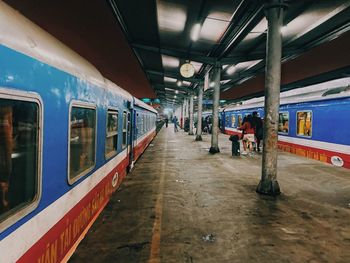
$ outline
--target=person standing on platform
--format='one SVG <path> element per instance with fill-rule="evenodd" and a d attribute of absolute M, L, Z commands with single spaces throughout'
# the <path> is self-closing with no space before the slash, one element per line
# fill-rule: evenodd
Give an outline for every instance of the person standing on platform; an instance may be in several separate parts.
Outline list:
<path fill-rule="evenodd" d="M 174 128 L 174 132 L 178 132 L 177 122 L 177 118 L 175 115 L 173 118 Z"/>
<path fill-rule="evenodd" d="M 167 118 L 166 116 L 165 121 L 166 128 L 168 128 L 168 120 L 169 122 L 168 117 Z"/>
<path fill-rule="evenodd" d="M 255 110 L 252 114 L 252 124 L 253 126 L 256 139 L 256 145 L 255 147 L 256 151 L 260 152 L 260 143 L 263 138 L 263 124 L 262 120 L 258 115 L 256 111 Z"/>
<path fill-rule="evenodd" d="M 248 155 L 247 154 L 251 155 L 253 146 L 253 144 L 255 141 L 254 128 L 253 130 L 252 123 L 252 117 L 250 114 L 243 119 L 243 123 L 238 129 L 238 130 L 242 130 L 243 135 L 243 139 L 242 137 L 244 151 L 240 154 L 244 155 Z M 248 149 L 248 154 L 247 152 Z"/>

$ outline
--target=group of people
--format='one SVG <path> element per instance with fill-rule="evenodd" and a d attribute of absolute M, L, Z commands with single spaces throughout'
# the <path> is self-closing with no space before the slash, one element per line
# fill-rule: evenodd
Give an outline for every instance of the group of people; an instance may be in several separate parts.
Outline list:
<path fill-rule="evenodd" d="M 260 152 L 260 143 L 263 138 L 263 123 L 262 119 L 258 116 L 257 112 L 253 112 L 253 114 L 245 116 L 241 125 L 238 129 L 242 131 L 242 134 L 240 138 L 231 136 L 230 139 L 232 142 L 232 155 L 239 155 L 239 147 L 237 150 L 237 145 L 239 139 L 242 139 L 243 146 L 243 150 L 242 155 L 252 154 L 253 150 Z"/>
<path fill-rule="evenodd" d="M 254 151 L 260 152 L 260 144 L 263 137 L 263 120 L 259 117 L 257 112 L 252 112 L 254 113 L 248 115 L 244 117 L 241 126 L 237 129 L 242 131 L 241 136 L 235 135 L 229 137 L 232 142 L 232 155 L 241 155 L 239 154 L 245 155 L 250 154 Z M 174 132 L 178 132 L 178 120 L 175 115 L 172 119 L 174 126 Z M 242 140 L 243 147 L 243 151 L 244 152 L 240 153 L 240 147 L 239 140 Z M 204 119 L 203 123 L 203 127 L 207 127 L 208 123 L 209 123 L 208 119 Z M 166 129 L 168 126 L 169 120 L 166 116 L 165 121 Z"/>
<path fill-rule="evenodd" d="M 172 119 L 172 121 L 174 125 L 174 132 L 178 132 L 178 120 L 176 116 L 175 115 Z M 168 125 L 169 120 L 167 116 L 165 119 L 165 122 L 166 127 L 167 129 Z"/>

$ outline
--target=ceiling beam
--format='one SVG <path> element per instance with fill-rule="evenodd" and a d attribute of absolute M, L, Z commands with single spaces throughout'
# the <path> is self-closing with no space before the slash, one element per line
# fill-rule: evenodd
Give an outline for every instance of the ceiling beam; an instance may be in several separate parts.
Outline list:
<path fill-rule="evenodd" d="M 138 43 L 132 43 L 131 45 L 134 49 L 148 51 L 152 52 L 162 54 L 169 56 L 176 57 L 181 59 L 194 61 L 206 64 L 214 64 L 215 62 L 215 58 L 209 57 L 199 54 L 187 52 L 186 50 L 173 49 L 169 48 L 161 48 L 153 46 L 146 45 Z"/>
<path fill-rule="evenodd" d="M 146 73 L 149 74 L 172 78 L 184 81 L 187 81 L 197 83 L 203 82 L 204 80 L 196 78 L 185 78 L 183 77 L 179 74 L 177 74 L 169 72 L 162 72 L 154 70 L 145 70 Z"/>
<path fill-rule="evenodd" d="M 177 90 L 186 92 L 190 94 L 194 93 L 194 90 L 181 86 L 180 87 L 175 84 L 176 85 L 172 84 L 162 84 L 158 83 L 156 84 L 150 84 L 157 90 L 164 90 L 166 88 L 174 90 Z"/>
<path fill-rule="evenodd" d="M 261 5 L 248 14 L 246 18 L 246 21 L 237 26 L 239 29 L 234 31 L 230 38 L 225 44 L 223 48 L 218 55 L 219 60 L 220 59 L 227 55 L 237 44 L 241 42 L 262 19 L 264 16 L 263 9 L 264 11 L 263 5 Z"/>

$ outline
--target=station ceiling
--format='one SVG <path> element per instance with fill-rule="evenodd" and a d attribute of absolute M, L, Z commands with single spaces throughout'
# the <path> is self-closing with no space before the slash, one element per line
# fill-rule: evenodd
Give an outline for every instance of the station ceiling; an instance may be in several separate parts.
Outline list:
<path fill-rule="evenodd" d="M 264 75 L 267 22 L 264 15 L 264 5 L 266 1 L 242 0 L 238 1 L 220 0 L 97 0 L 53 1 L 37 0 L 33 1 L 5 0 L 9 5 L 18 10 L 35 23 L 49 32 L 89 61 L 106 77 L 139 98 L 159 98 L 164 106 L 181 103 L 183 97 L 196 90 L 199 81 L 203 81 L 205 75 L 216 61 L 220 61 L 223 67 L 221 79 L 221 97 L 225 99 L 235 99 L 263 94 L 264 86 Z M 285 1 L 283 28 L 282 27 L 283 45 L 282 89 L 294 88 L 350 74 L 350 56 L 348 50 L 350 43 L 350 0 L 310 0 L 308 1 Z M 180 66 L 188 61 L 195 66 L 195 75 L 188 79 L 181 76 L 179 70 Z M 181 86 L 176 85 L 180 79 Z M 210 95 L 210 90 L 205 94 Z"/>

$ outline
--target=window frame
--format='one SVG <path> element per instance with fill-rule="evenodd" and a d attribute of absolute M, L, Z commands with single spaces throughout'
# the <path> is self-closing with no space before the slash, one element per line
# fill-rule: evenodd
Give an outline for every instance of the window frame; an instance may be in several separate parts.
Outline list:
<path fill-rule="evenodd" d="M 0 232 L 4 231 L 9 227 L 13 225 L 35 210 L 38 206 L 40 202 L 42 195 L 42 169 L 43 139 L 43 134 L 44 112 L 44 105 L 42 99 L 39 94 L 32 92 L 23 91 L 11 89 L 0 87 L 0 99 L 6 99 L 24 102 L 29 102 L 36 103 L 38 107 L 37 120 L 38 118 L 37 144 L 38 142 L 37 151 L 37 172 L 36 176 L 37 182 L 36 184 L 37 190 L 33 199 L 32 202 L 27 205 L 13 211 L 2 221 L 0 221 Z"/>
<path fill-rule="evenodd" d="M 288 132 L 284 132 L 278 131 L 278 134 L 284 135 L 288 135 L 290 130 L 290 124 L 289 126 L 290 120 L 290 115 L 289 111 L 279 111 L 279 114 L 283 113 L 287 113 L 288 115 Z"/>
<path fill-rule="evenodd" d="M 296 135 L 297 137 L 312 138 L 313 132 L 313 111 L 311 110 L 298 110 L 300 111 L 296 111 Z M 300 112 L 311 112 L 311 134 L 310 136 L 304 135 L 299 135 L 298 132 L 298 113 Z"/>
<path fill-rule="evenodd" d="M 105 145 L 105 160 L 107 160 L 117 155 L 118 153 L 118 147 L 119 127 L 119 110 L 116 108 L 112 107 L 108 107 L 106 113 L 106 124 L 105 129 L 106 127 Z M 116 113 L 118 118 L 117 126 L 117 130 L 116 134 L 112 135 L 108 137 L 107 124 L 108 126 L 108 114 L 111 113 Z M 107 138 L 108 138 L 116 135 L 117 137 L 116 142 L 116 146 L 115 151 L 108 153 L 106 153 L 106 148 Z"/>
<path fill-rule="evenodd" d="M 84 176 L 88 174 L 96 167 L 97 151 L 97 129 L 98 119 L 97 108 L 96 104 L 93 103 L 76 100 L 72 100 L 70 103 L 69 107 L 68 124 L 68 160 L 67 175 L 68 185 L 72 185 Z M 93 109 L 95 112 L 95 139 L 94 150 L 95 148 L 94 155 L 94 165 L 86 169 L 72 179 L 70 177 L 70 148 L 71 126 L 71 118 L 72 108 L 75 107 L 86 109 Z"/>

